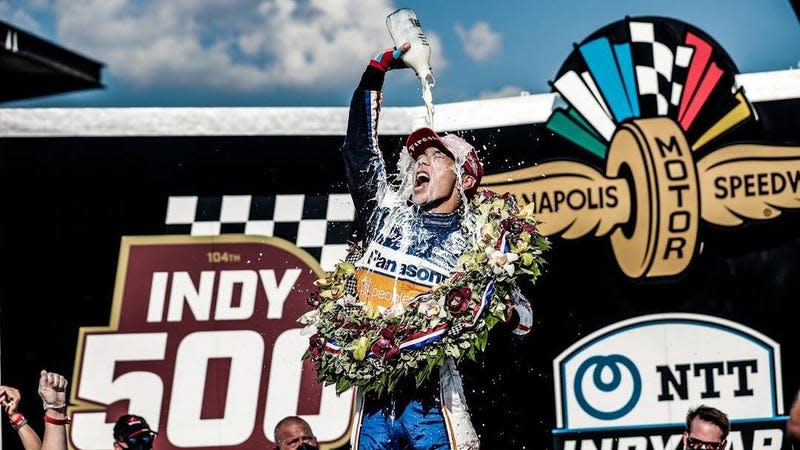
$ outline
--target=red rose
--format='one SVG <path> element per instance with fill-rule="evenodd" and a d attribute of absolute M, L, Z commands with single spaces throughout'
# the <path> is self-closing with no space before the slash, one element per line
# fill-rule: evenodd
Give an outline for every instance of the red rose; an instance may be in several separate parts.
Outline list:
<path fill-rule="evenodd" d="M 469 287 L 463 287 L 459 289 L 453 289 L 446 295 L 446 303 L 449 310 L 453 315 L 459 315 L 465 313 L 467 310 L 473 293 Z"/>
<path fill-rule="evenodd" d="M 380 358 L 388 360 L 399 356 L 400 349 L 399 348 L 392 338 L 383 337 L 379 339 L 372 345 L 370 350 L 372 354 Z M 389 328 L 385 328 L 381 333 L 383 334 Z M 393 330 L 392 332 L 391 331 L 393 337 Z"/>
<path fill-rule="evenodd" d="M 325 344 L 325 339 L 321 337 L 317 334 L 313 334 L 309 339 L 309 348 L 310 354 L 312 358 L 317 359 L 321 356 L 324 350 Z"/>
<path fill-rule="evenodd" d="M 313 308 L 316 308 L 322 301 L 322 299 L 319 293 L 319 292 L 314 291 L 309 294 L 309 295 L 307 299 L 307 305 Z"/>
<path fill-rule="evenodd" d="M 395 346 L 390 346 L 390 347 L 387 351 L 384 356 L 384 359 L 388 360 L 393 359 L 399 356 L 400 352 L 400 350 L 398 346 L 394 345 Z"/>
<path fill-rule="evenodd" d="M 534 226 L 519 219 L 510 217 L 501 221 L 501 228 L 505 231 L 509 231 L 513 233 L 518 234 L 523 231 L 527 231 L 532 233 L 536 230 Z"/>
<path fill-rule="evenodd" d="M 392 325 L 387 327 L 386 327 L 381 330 L 380 333 L 382 337 L 391 341 L 394 341 L 395 334 L 396 330 L 396 326 Z"/>

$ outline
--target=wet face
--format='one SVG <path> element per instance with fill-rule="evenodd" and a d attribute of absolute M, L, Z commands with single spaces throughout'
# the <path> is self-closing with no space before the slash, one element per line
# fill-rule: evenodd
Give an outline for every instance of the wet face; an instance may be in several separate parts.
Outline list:
<path fill-rule="evenodd" d="M 411 199 L 414 204 L 433 212 L 448 213 L 455 211 L 458 205 L 459 197 L 459 191 L 456 187 L 457 181 L 455 162 L 450 155 L 435 147 L 429 147 L 418 156 L 414 168 L 414 186 Z"/>
<path fill-rule="evenodd" d="M 691 450 L 718 450 L 724 448 L 725 442 L 723 439 L 723 431 L 714 423 L 703 420 L 696 416 L 690 424 L 690 430 L 684 433 L 684 448 Z"/>
<path fill-rule="evenodd" d="M 278 446 L 278 450 L 289 450 L 298 448 L 303 444 L 307 444 L 317 448 L 318 443 L 316 439 L 308 426 L 304 423 L 292 421 L 285 424 L 277 431 L 277 438 L 279 439 Z"/>

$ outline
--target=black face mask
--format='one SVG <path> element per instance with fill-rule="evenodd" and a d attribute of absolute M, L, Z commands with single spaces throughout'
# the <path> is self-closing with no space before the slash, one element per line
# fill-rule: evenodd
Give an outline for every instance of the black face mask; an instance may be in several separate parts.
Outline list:
<path fill-rule="evenodd" d="M 297 447 L 297 450 L 318 450 L 318 447 L 312 445 L 310 444 L 304 443 Z"/>
<path fill-rule="evenodd" d="M 129 450 L 152 450 L 152 442 L 146 443 L 139 442 L 134 445 L 129 447 Z"/>

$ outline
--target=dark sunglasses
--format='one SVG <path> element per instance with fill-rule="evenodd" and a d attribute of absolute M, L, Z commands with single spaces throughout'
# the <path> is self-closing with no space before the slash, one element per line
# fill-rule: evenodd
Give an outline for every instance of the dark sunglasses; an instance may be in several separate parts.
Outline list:
<path fill-rule="evenodd" d="M 723 448 L 725 441 L 719 442 L 709 442 L 700 440 L 692 437 L 687 437 L 687 448 L 694 450 L 720 450 Z"/>
<path fill-rule="evenodd" d="M 121 440 L 121 441 L 126 443 L 128 446 L 128 448 L 133 448 L 139 446 L 143 448 L 151 448 L 154 440 L 156 436 L 156 432 L 149 430 L 140 430 Z"/>

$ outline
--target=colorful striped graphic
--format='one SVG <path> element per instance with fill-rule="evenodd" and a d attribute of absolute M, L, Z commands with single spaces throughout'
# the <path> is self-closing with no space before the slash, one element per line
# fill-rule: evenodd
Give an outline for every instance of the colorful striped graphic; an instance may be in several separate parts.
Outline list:
<path fill-rule="evenodd" d="M 595 156 L 605 158 L 610 140 L 620 124 L 631 119 L 666 116 L 672 118 L 686 134 L 694 139 L 691 145 L 693 150 L 698 150 L 732 128 L 753 116 L 751 106 L 741 91 L 732 86 L 723 89 L 722 80 L 733 80 L 733 70 L 715 60 L 714 45 L 689 28 L 680 37 L 673 27 L 655 20 L 626 19 L 627 40 L 614 41 L 610 26 L 577 47 L 568 61 L 569 67 L 551 85 L 570 106 L 553 111 L 546 125 L 547 128 Z"/>

